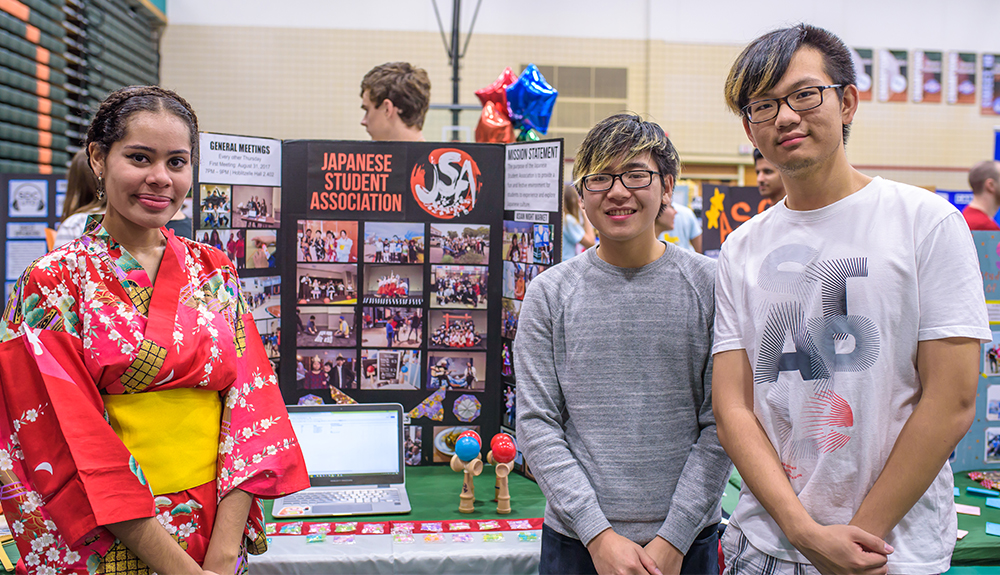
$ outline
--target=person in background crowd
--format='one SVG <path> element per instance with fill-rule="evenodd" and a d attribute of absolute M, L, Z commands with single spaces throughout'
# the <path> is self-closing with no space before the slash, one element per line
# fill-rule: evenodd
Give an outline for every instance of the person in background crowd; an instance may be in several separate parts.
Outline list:
<path fill-rule="evenodd" d="M 756 147 L 753 153 L 757 183 L 762 198 L 770 201 L 771 205 L 777 204 L 786 194 L 784 185 L 779 172 L 775 165 L 766 159 Z"/>
<path fill-rule="evenodd" d="M 405 62 L 390 62 L 375 67 L 364 76 L 361 85 L 362 108 L 365 112 L 361 123 L 374 141 L 425 141 L 422 130 L 426 114 L 429 107 L 431 84 L 426 71 Z"/>
<path fill-rule="evenodd" d="M 518 442 L 546 498 L 539 573 L 718 573 L 717 525 L 721 518 L 720 499 L 732 466 L 717 439 L 711 405 L 711 334 L 714 311 L 714 260 L 656 240 L 654 221 L 669 206 L 680 159 L 661 127 L 634 114 L 616 114 L 600 122 L 586 135 L 574 164 L 574 177 L 588 217 L 601 237 L 600 244 L 532 279 L 521 307 L 514 356 L 518 380 L 516 426 Z"/>
<path fill-rule="evenodd" d="M 654 225 L 657 239 L 664 242 L 678 245 L 678 240 L 668 235 L 675 227 L 675 223 L 678 212 L 673 203 L 666 205 L 656 219 Z"/>
<path fill-rule="evenodd" d="M 579 245 L 584 250 L 596 244 L 596 234 L 585 214 L 581 209 L 580 197 L 575 187 L 570 183 L 565 183 L 563 190 L 563 200 L 564 210 L 563 233 L 562 262 L 577 255 Z"/>
<path fill-rule="evenodd" d="M 975 164 L 968 174 L 968 180 L 973 193 L 973 200 L 963 209 L 962 213 L 971 231 L 986 230 L 1000 231 L 1000 226 L 993 220 L 1000 209 L 1000 162 L 993 160 L 986 160 Z"/>
<path fill-rule="evenodd" d="M 975 418 L 980 344 L 991 339 L 976 251 L 960 212 L 938 196 L 916 187 L 864 175 L 849 163 L 844 146 L 860 100 L 850 49 L 832 32 L 801 24 L 767 33 L 750 43 L 733 65 L 724 88 L 728 107 L 740 116 L 749 139 L 780 172 L 788 195 L 783 201 L 739 226 L 722 244 L 716 288 L 713 395 L 719 437 L 743 478 L 743 490 L 723 537 L 727 573 L 939 573 L 949 570 L 957 530 L 949 456 Z"/>
<path fill-rule="evenodd" d="M 668 211 L 672 212 L 672 224 L 670 228 L 661 229 L 659 218 L 657 229 L 659 239 L 678 246 L 684 249 L 701 253 L 702 249 L 702 229 L 700 220 L 691 209 L 678 203 L 672 203 Z"/>
<path fill-rule="evenodd" d="M 100 214 L 104 212 L 106 204 L 106 196 L 98 190 L 97 181 L 89 165 L 86 149 L 82 149 L 74 155 L 67 176 L 67 191 L 63 208 L 63 220 L 58 229 L 53 247 L 60 247 L 83 235 L 88 217 L 93 214 Z"/>
<path fill-rule="evenodd" d="M 0 323 L 0 449 L 3 513 L 11 526 L 21 557 L 17 569 L 20 573 L 111 573 L 232 574 L 246 565 L 246 553 L 261 554 L 267 549 L 261 498 L 275 498 L 310 486 L 305 464 L 255 323 L 243 300 L 236 271 L 223 252 L 161 230 L 190 191 L 198 155 L 198 120 L 188 103 L 174 92 L 155 86 L 133 86 L 113 91 L 99 106 L 86 137 L 90 165 L 107 200 L 106 215 L 92 223 L 84 235 L 31 264 L 14 287 Z"/>

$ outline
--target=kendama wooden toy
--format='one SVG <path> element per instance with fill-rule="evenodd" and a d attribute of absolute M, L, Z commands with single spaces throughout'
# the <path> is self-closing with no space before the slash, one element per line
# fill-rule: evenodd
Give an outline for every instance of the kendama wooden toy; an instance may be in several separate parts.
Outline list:
<path fill-rule="evenodd" d="M 511 513 L 508 479 L 517 451 L 512 437 L 504 432 L 494 436 L 491 442 L 491 450 L 487 456 L 488 463 L 495 464 L 497 513 L 502 515 Z"/>
<path fill-rule="evenodd" d="M 463 513 L 472 513 L 474 509 L 475 496 L 473 479 L 483 471 L 483 462 L 480 455 L 481 447 L 477 434 L 460 436 L 456 442 L 453 456 L 450 463 L 451 469 L 457 472 L 464 472 L 464 478 L 460 501 L 459 511 Z"/>

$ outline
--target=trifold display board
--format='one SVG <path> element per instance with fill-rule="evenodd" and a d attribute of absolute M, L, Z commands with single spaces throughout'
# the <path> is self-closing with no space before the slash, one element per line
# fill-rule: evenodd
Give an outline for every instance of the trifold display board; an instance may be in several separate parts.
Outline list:
<path fill-rule="evenodd" d="M 971 428 L 956 448 L 951 462 L 954 471 L 1000 469 L 1000 232 L 974 231 L 973 236 L 984 283 L 984 289 L 990 325 L 993 334 L 992 341 L 982 345 L 979 361 L 980 376 L 976 400 L 976 416 Z"/>
<path fill-rule="evenodd" d="M 563 156 L 562 140 L 505 145 L 488 144 L 270 140 L 203 134 L 196 238 L 229 252 L 240 268 L 245 294 L 276 366 L 286 404 L 329 402 L 399 402 L 408 414 L 406 463 L 412 465 L 449 462 L 458 433 L 472 428 L 481 434 L 485 456 L 492 436 L 502 429 L 512 434 L 517 400 L 512 367 L 512 344 L 521 300 L 531 279 L 561 258 L 561 191 Z M 277 150 L 281 160 L 277 180 L 264 182 L 262 172 L 274 173 L 272 157 Z M 215 171 L 209 176 L 203 163 L 215 154 Z M 238 182 L 231 176 L 235 169 L 248 178 Z"/>
<path fill-rule="evenodd" d="M 55 229 L 60 220 L 66 191 L 66 180 L 64 175 L 19 174 L 1 174 L 0 181 L 3 197 L 3 207 L 0 211 L 0 221 L 4 234 L 0 241 L 0 265 L 4 271 L 4 302 L 9 296 L 14 284 L 30 263 L 47 253 L 46 228 Z"/>

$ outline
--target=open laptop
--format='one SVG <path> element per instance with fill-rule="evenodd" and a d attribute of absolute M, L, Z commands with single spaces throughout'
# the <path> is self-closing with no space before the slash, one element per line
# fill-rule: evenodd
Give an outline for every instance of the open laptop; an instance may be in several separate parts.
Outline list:
<path fill-rule="evenodd" d="M 312 487 L 298 493 L 276 499 L 273 506 L 273 515 L 279 518 L 296 517 L 408 513 L 411 509 L 405 487 L 403 414 L 401 404 L 353 404 L 343 405 L 288 406 L 290 421 L 301 447 Z"/>

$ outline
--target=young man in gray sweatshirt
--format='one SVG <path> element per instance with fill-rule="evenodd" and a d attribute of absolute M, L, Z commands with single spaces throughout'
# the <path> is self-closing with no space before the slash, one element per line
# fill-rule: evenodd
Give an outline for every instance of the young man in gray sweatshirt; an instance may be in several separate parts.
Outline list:
<path fill-rule="evenodd" d="M 680 160 L 660 126 L 633 114 L 617 114 L 598 123 L 586 137 L 577 156 L 573 176 L 587 214 L 601 238 L 599 245 L 541 274 L 529 286 L 521 308 L 514 355 L 518 384 L 517 435 L 520 447 L 547 499 L 540 573 L 717 573 L 717 534 L 721 496 L 731 465 L 717 438 L 710 391 L 715 267 L 713 260 L 656 240 L 654 222 L 670 200 Z"/>

